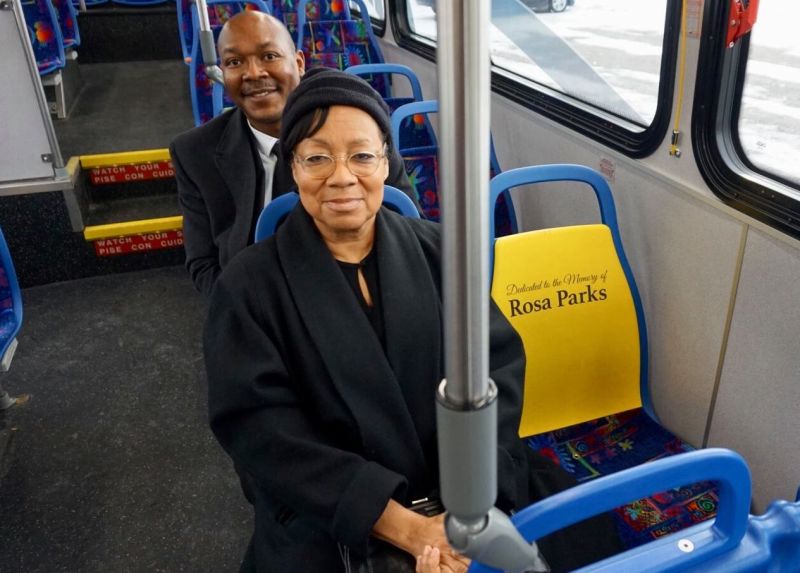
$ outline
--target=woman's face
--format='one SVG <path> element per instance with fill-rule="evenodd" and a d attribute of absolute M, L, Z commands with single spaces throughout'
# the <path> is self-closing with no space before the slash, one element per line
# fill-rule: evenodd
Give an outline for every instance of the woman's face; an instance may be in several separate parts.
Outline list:
<path fill-rule="evenodd" d="M 384 182 L 388 175 L 388 160 L 383 156 L 385 152 L 383 138 L 377 124 L 369 114 L 357 108 L 344 106 L 332 106 L 323 127 L 311 137 L 304 139 L 295 147 L 292 168 L 302 204 L 326 239 L 353 237 L 372 232 L 376 214 L 382 203 Z M 332 156 L 336 159 L 332 173 L 324 178 L 315 177 L 311 169 L 307 170 L 298 162 L 309 158 L 305 163 L 312 164 L 321 155 Z M 348 157 L 352 157 L 349 164 L 359 171 L 357 163 L 370 159 L 368 153 L 379 156 L 377 169 L 370 175 L 354 175 L 348 167 Z"/>

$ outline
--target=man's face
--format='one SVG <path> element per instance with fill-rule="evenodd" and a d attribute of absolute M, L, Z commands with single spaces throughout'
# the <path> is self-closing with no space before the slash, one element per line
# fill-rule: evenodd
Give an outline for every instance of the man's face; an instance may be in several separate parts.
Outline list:
<path fill-rule="evenodd" d="M 244 12 L 229 21 L 219 37 L 218 48 L 225 89 L 229 97 L 245 114 L 253 127 L 275 137 L 279 136 L 281 116 L 288 96 L 297 86 L 304 71 L 304 53 L 295 50 L 288 32 L 279 22 L 258 12 Z"/>

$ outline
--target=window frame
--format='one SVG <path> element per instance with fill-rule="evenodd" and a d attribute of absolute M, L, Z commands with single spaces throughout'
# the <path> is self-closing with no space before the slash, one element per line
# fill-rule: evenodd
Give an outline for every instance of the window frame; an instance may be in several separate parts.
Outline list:
<path fill-rule="evenodd" d="M 494 92 L 526 108 L 632 158 L 643 158 L 658 150 L 670 127 L 680 33 L 682 0 L 667 0 L 656 112 L 650 125 L 643 130 L 626 119 L 534 82 L 515 77 L 511 73 L 492 65 L 492 88 Z M 435 44 L 431 41 L 412 34 L 406 0 L 388 0 L 392 28 L 398 46 L 435 63 Z"/>
<path fill-rule="evenodd" d="M 800 186 L 754 165 L 748 158 L 739 138 L 738 127 L 749 55 L 750 35 L 746 35 L 737 40 L 733 48 L 728 48 L 725 44 L 730 8 L 729 3 L 712 3 L 706 2 L 692 121 L 692 143 L 699 170 L 711 191 L 725 203 L 749 216 L 796 238 L 800 238 Z"/>
<path fill-rule="evenodd" d="M 388 18 L 385 17 L 383 21 L 376 18 L 369 14 L 369 20 L 375 35 L 382 38 L 385 34 L 387 27 Z M 357 8 L 350 7 L 351 13 L 357 13 L 361 18 L 360 10 Z M 384 13 L 386 16 L 386 11 L 388 8 L 385 0 L 379 0 L 384 6 Z M 346 0 L 349 4 L 350 0 Z"/>

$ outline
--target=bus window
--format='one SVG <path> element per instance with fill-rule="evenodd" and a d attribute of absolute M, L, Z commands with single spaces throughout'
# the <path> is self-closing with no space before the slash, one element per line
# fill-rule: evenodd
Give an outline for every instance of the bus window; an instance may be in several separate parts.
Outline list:
<path fill-rule="evenodd" d="M 519 103 L 632 156 L 645 156 L 657 148 L 667 131 L 671 104 L 680 17 L 680 2 L 675 0 L 523 0 L 493 0 L 490 44 L 494 90 Z M 428 47 L 437 39 L 435 0 L 405 0 L 400 7 L 406 16 L 396 21 L 400 46 L 430 57 L 433 53 Z"/>
<path fill-rule="evenodd" d="M 746 65 L 746 71 L 738 124 L 738 135 L 744 155 L 757 170 L 787 179 L 800 186 L 800 167 L 796 162 L 800 129 L 800 46 L 797 41 L 795 23 L 800 21 L 800 6 L 796 3 L 766 2 L 760 4 L 757 22 L 751 33 Z"/>
<path fill-rule="evenodd" d="M 516 10 L 494 10 L 491 48 L 492 60 L 495 65 L 511 74 L 558 91 L 566 95 L 622 117 L 643 128 L 651 123 L 656 113 L 664 31 L 666 0 L 633 1 L 575 0 L 574 5 L 561 12 L 549 12 L 548 3 L 526 0 L 525 4 L 536 7 L 535 18 L 522 19 Z"/>
<path fill-rule="evenodd" d="M 436 0 L 406 0 L 410 31 L 414 34 L 427 38 L 435 41 L 437 32 L 436 26 L 435 3 Z"/>
<path fill-rule="evenodd" d="M 792 236 L 800 237 L 800 169 L 795 162 L 800 132 L 800 53 L 793 26 L 796 16 L 800 16 L 800 5 L 768 0 L 760 3 L 758 16 L 753 29 L 730 45 L 726 44 L 726 34 L 731 24 L 728 3 L 713 3 L 706 6 L 699 64 L 692 125 L 692 142 L 700 170 L 712 191 L 729 205 Z"/>

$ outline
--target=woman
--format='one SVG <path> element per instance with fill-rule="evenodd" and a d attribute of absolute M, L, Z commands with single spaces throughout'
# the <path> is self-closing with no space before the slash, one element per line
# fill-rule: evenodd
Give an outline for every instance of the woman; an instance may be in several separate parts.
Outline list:
<path fill-rule="evenodd" d="M 435 223 L 405 218 L 381 207 L 384 181 L 388 173 L 386 154 L 392 147 L 388 110 L 378 94 L 360 78 L 329 69 L 310 70 L 289 98 L 284 111 L 280 141 L 296 180 L 301 202 L 272 237 L 241 252 L 223 272 L 213 293 L 205 335 L 211 428 L 234 461 L 247 496 L 256 508 L 255 528 L 242 571 L 414 571 L 416 556 L 430 555 L 425 546 L 436 547 L 441 571 L 465 571 L 469 561 L 453 553 L 446 544 L 442 516 L 428 517 L 409 509 L 415 500 L 435 497 L 438 481 L 434 393 L 443 376 L 440 229 Z M 490 334 L 490 375 L 499 388 L 498 507 L 506 512 L 526 503 L 529 471 L 526 450 L 517 436 L 525 361 L 520 339 L 492 303 Z"/>

